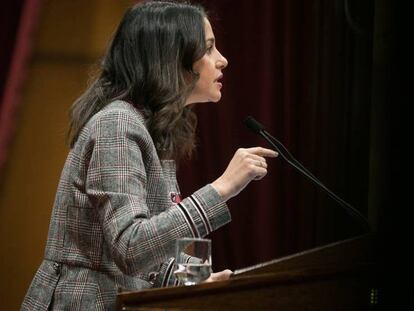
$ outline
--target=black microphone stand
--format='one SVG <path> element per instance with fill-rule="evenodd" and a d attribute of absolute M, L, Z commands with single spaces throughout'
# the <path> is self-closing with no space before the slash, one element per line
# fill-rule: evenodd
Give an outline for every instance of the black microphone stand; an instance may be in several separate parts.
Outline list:
<path fill-rule="evenodd" d="M 334 193 L 329 189 L 310 172 L 297 160 L 294 158 L 283 144 L 264 130 L 263 126 L 251 117 L 248 117 L 245 121 L 246 126 L 250 129 L 264 138 L 281 156 L 286 162 L 316 185 L 326 193 L 333 199 L 342 206 L 349 215 L 357 220 L 366 231 L 370 233 L 371 229 L 369 223 L 365 217 L 357 210 L 348 203 Z"/>

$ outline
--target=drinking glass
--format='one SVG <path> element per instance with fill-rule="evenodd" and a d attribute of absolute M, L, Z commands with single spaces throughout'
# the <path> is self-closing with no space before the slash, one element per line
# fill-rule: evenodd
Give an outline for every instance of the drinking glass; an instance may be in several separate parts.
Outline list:
<path fill-rule="evenodd" d="M 176 241 L 176 253 L 175 257 L 176 263 L 176 270 L 173 272 L 180 282 L 185 285 L 195 285 L 205 280 L 210 276 L 211 272 L 212 259 L 211 256 L 211 239 L 191 238 L 181 238 Z M 191 256 L 190 261 L 184 254 Z"/>

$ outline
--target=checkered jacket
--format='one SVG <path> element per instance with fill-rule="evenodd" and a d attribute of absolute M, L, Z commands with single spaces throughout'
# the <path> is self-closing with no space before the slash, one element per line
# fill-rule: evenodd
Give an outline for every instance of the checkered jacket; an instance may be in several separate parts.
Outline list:
<path fill-rule="evenodd" d="M 118 291 L 167 286 L 175 283 L 172 273 L 175 239 L 182 237 L 203 237 L 230 221 L 229 211 L 225 203 L 211 185 L 207 185 L 183 200 L 179 200 L 179 191 L 176 179 L 175 161 L 164 161 L 160 160 L 140 112 L 127 102 L 115 101 L 93 116 L 81 132 L 77 142 L 68 155 L 60 180 L 53 209 L 44 259 L 31 283 L 22 305 L 21 310 L 111 310 L 115 308 L 116 295 Z M 183 254 L 189 262 L 194 259 Z"/>

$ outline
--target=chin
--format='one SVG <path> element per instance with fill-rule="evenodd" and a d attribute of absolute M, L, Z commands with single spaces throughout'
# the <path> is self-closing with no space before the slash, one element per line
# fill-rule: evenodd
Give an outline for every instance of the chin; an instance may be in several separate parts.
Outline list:
<path fill-rule="evenodd" d="M 211 102 L 212 102 L 216 103 L 220 101 L 221 97 L 221 93 L 217 95 L 212 97 Z"/>
<path fill-rule="evenodd" d="M 212 94 L 205 96 L 197 98 L 193 98 L 186 102 L 188 103 L 186 104 L 202 103 L 214 102 L 215 103 L 219 102 L 222 96 L 221 93 L 217 93 L 219 94 Z"/>

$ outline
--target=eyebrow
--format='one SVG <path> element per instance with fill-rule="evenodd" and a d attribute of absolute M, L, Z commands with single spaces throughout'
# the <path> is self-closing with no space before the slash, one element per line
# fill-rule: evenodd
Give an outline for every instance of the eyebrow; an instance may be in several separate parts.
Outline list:
<path fill-rule="evenodd" d="M 210 38 L 206 40 L 206 43 L 210 43 L 208 42 L 214 43 L 215 42 L 215 38 Z"/>

